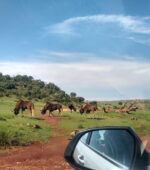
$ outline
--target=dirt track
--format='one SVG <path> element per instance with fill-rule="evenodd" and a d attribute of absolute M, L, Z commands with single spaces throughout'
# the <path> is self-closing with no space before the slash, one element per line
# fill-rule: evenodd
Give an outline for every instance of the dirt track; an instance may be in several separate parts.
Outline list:
<path fill-rule="evenodd" d="M 22 147 L 11 149 L 8 150 L 9 154 L 1 154 L 0 157 L 0 170 L 56 170 L 70 170 L 72 169 L 69 164 L 65 161 L 63 157 L 64 151 L 69 140 L 67 138 L 55 136 L 51 138 L 50 139 L 50 143 L 48 144 L 43 144 L 39 142 L 35 142 L 32 144 L 26 147 Z M 45 115 L 45 120 L 46 122 L 51 124 L 52 126 L 53 131 L 58 134 L 59 133 L 64 133 L 63 131 L 59 131 L 56 126 L 59 120 L 59 118 L 49 118 Z"/>
<path fill-rule="evenodd" d="M 60 137 L 56 135 L 56 136 L 50 138 L 50 143 L 48 144 L 44 144 L 39 142 L 35 142 L 32 144 L 26 147 L 12 148 L 14 149 L 8 149 L 9 154 L 0 154 L 0 170 L 56 170 L 72 170 L 72 169 L 69 164 L 65 161 L 63 157 L 66 146 L 69 141 L 68 138 Z M 52 127 L 53 132 L 56 134 L 65 134 L 66 132 L 62 130 L 63 131 L 61 131 L 57 129 L 57 125 L 60 119 L 61 118 L 54 117 L 56 118 L 50 118 L 47 116 L 45 116 L 45 122 L 50 123 Z M 147 147 L 147 148 L 150 152 L 150 137 L 143 137 L 142 140 L 147 140 L 149 141 Z"/>

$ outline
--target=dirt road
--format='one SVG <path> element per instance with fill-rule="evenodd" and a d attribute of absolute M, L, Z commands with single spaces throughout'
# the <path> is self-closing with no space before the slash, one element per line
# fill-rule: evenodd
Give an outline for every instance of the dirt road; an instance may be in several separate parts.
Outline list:
<path fill-rule="evenodd" d="M 8 149 L 9 154 L 0 154 L 0 170 L 56 170 L 70 170 L 72 169 L 69 164 L 65 161 L 63 157 L 66 146 L 69 141 L 68 139 L 63 137 L 58 137 L 57 135 L 55 136 L 50 138 L 50 143 L 48 144 L 44 144 L 39 142 L 35 142 L 32 144 L 26 147 L 21 147 L 12 149 Z M 51 124 L 53 130 L 56 134 L 60 133 L 64 133 L 63 131 L 59 131 L 57 128 L 57 123 L 59 122 L 59 118 L 49 118 L 45 115 L 45 120 L 46 122 Z"/>

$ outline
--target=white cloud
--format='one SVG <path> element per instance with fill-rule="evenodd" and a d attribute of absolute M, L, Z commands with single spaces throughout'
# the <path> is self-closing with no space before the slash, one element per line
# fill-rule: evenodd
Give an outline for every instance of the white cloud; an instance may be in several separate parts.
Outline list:
<path fill-rule="evenodd" d="M 101 14 L 99 15 L 86 16 L 80 17 L 76 17 L 67 19 L 62 22 L 58 23 L 54 25 L 47 26 L 46 29 L 47 33 L 51 33 L 66 34 L 76 34 L 75 29 L 74 31 L 74 26 L 78 24 L 82 24 L 99 23 L 108 23 L 117 24 L 125 30 L 130 32 L 144 34 L 150 34 L 150 25 L 148 21 L 149 17 L 137 17 L 133 16 L 117 15 L 103 15 Z"/>
<path fill-rule="evenodd" d="M 47 82 L 54 82 L 66 91 L 73 89 L 79 93 L 79 95 L 82 95 L 82 90 L 85 89 L 88 91 L 85 97 L 89 97 L 88 96 L 89 91 L 97 89 L 107 89 L 111 88 L 128 98 L 132 97 L 136 98 L 137 97 L 144 97 L 142 91 L 138 91 L 146 87 L 150 87 L 150 81 L 149 77 L 150 67 L 150 62 L 145 63 L 137 62 L 122 61 L 104 60 L 97 59 L 89 62 L 67 63 L 33 63 L 5 62 L 0 62 L 0 70 L 3 74 L 7 74 L 14 75 L 20 74 L 24 75 L 25 74 L 30 75 L 37 79 L 40 79 Z M 127 90 L 123 90 L 130 88 L 130 94 Z M 132 90 L 134 92 L 132 95 Z M 111 98 L 113 96 L 110 94 Z M 99 96 L 102 97 L 104 96 Z"/>
<path fill-rule="evenodd" d="M 148 45 L 149 47 L 150 43 L 150 38 L 148 37 L 144 38 L 146 37 L 143 38 L 139 38 L 131 36 L 127 38 L 137 43 L 144 44 L 144 45 Z"/>
<path fill-rule="evenodd" d="M 148 68 L 142 68 L 138 70 L 135 71 L 136 74 L 147 75 L 149 75 L 150 77 L 150 68 L 146 67 Z"/>
<path fill-rule="evenodd" d="M 76 52 L 61 52 L 46 50 L 41 50 L 39 51 L 41 58 L 45 57 L 44 56 L 48 58 L 49 57 L 54 57 L 67 59 L 72 58 L 70 59 L 78 58 L 82 59 L 84 58 L 88 59 L 86 58 L 96 58 L 98 57 L 94 54 L 90 53 Z"/>

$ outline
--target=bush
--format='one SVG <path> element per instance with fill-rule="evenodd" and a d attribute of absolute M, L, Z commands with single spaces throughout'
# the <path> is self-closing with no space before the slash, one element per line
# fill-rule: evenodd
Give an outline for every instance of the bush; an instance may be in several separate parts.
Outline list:
<path fill-rule="evenodd" d="M 10 95 L 7 91 L 6 96 L 7 97 L 11 96 Z"/>
<path fill-rule="evenodd" d="M 121 100 L 120 102 L 119 100 L 118 105 L 122 105 L 123 104 Z"/>
<path fill-rule="evenodd" d="M 5 95 L 2 93 L 0 93 L 0 97 L 3 97 Z"/>
<path fill-rule="evenodd" d="M 29 97 L 26 99 L 31 100 L 32 100 L 32 97 Z"/>
<path fill-rule="evenodd" d="M 78 127 L 79 129 L 83 129 L 85 127 L 81 124 L 79 124 Z"/>
<path fill-rule="evenodd" d="M 113 106 L 113 109 L 118 109 L 118 107 L 117 106 Z"/>
<path fill-rule="evenodd" d="M 94 104 L 97 105 L 97 101 L 91 101 L 90 104 Z"/>
<path fill-rule="evenodd" d="M 21 144 L 20 141 L 19 136 L 21 136 L 21 134 L 17 132 L 13 132 L 9 133 L 11 132 L 4 130 L 1 129 L 0 134 L 0 144 L 1 148 L 3 145 L 4 147 L 9 146 L 17 146 Z"/>
<path fill-rule="evenodd" d="M 9 143 L 9 136 L 7 132 L 5 131 L 0 131 L 0 146 L 7 146 Z"/>

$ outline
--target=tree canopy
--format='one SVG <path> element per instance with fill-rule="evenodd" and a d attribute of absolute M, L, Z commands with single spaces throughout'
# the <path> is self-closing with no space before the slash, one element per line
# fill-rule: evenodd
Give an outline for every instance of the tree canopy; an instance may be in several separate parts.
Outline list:
<path fill-rule="evenodd" d="M 65 91 L 64 91 L 56 85 L 53 83 L 46 83 L 40 80 L 36 80 L 31 76 L 23 75 L 19 75 L 12 77 L 8 75 L 3 75 L 1 72 L 0 74 L 0 97 L 7 96 L 16 96 L 19 98 L 25 97 L 26 98 L 30 100 L 35 99 L 39 100 L 43 100 L 47 102 L 59 102 L 63 103 L 74 102 L 80 103 L 84 102 L 84 98 L 82 97 L 78 97 L 76 93 L 75 92 L 71 92 L 69 96 Z"/>

